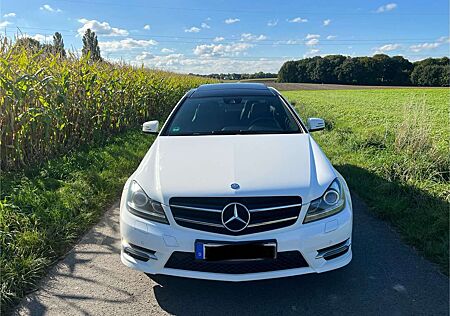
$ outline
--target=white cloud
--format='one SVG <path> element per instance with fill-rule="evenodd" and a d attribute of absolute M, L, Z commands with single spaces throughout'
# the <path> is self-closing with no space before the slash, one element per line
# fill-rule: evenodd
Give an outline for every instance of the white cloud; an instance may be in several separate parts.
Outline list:
<path fill-rule="evenodd" d="M 201 22 L 201 28 L 208 29 L 210 29 L 210 27 L 207 23 L 203 22 L 202 24 Z"/>
<path fill-rule="evenodd" d="M 52 37 L 53 36 L 48 36 L 40 34 L 36 34 L 32 36 L 30 36 L 30 37 L 42 43 L 47 43 L 53 40 Z"/>
<path fill-rule="evenodd" d="M 12 12 L 10 13 L 4 14 L 3 17 L 6 18 L 15 17 L 16 15 L 16 13 Z"/>
<path fill-rule="evenodd" d="M 270 20 L 267 22 L 267 26 L 272 27 L 277 26 L 278 23 L 278 19 L 274 20 Z"/>
<path fill-rule="evenodd" d="M 150 25 L 146 24 L 147 25 L 144 25 L 143 29 L 146 30 L 150 30 L 151 26 L 150 28 Z"/>
<path fill-rule="evenodd" d="M 423 60 L 423 57 L 421 56 L 414 55 L 410 56 L 406 55 L 403 57 L 407 59 L 411 62 L 415 62 L 418 61 Z"/>
<path fill-rule="evenodd" d="M 91 29 L 93 31 L 98 35 L 109 36 L 126 36 L 130 33 L 128 31 L 124 29 L 120 29 L 115 27 L 111 27 L 109 23 L 107 22 L 100 22 L 96 20 L 88 20 L 84 18 L 82 18 L 77 21 L 83 24 L 83 26 L 77 30 L 78 34 L 81 36 L 83 36 L 87 29 Z"/>
<path fill-rule="evenodd" d="M 239 18 L 229 18 L 224 21 L 226 24 L 233 24 L 241 21 L 240 20 Z"/>
<path fill-rule="evenodd" d="M 412 45 L 409 47 L 411 51 L 416 52 L 420 52 L 426 50 L 430 50 L 435 49 L 439 47 L 443 44 L 450 43 L 450 37 L 445 36 L 441 36 L 443 37 L 439 37 L 435 42 L 428 43 L 424 43 L 413 45 Z"/>
<path fill-rule="evenodd" d="M 126 39 L 115 41 L 99 42 L 99 45 L 102 51 L 108 52 L 123 51 L 131 50 L 139 48 L 145 48 L 150 46 L 154 46 L 158 44 L 155 40 L 138 40 L 130 38 L 126 38 Z"/>
<path fill-rule="evenodd" d="M 49 5 L 48 4 L 44 4 L 44 5 L 40 7 L 40 10 L 44 11 L 53 12 L 63 12 L 58 8 L 53 8 Z"/>
<path fill-rule="evenodd" d="M 376 11 L 377 13 L 388 12 L 386 11 L 391 11 L 397 8 L 397 4 L 395 3 L 390 3 L 379 7 Z"/>
<path fill-rule="evenodd" d="M 237 69 L 244 73 L 252 73 L 260 71 L 267 72 L 277 72 L 281 66 L 287 59 L 283 58 L 272 60 L 260 59 L 256 60 L 239 60 L 223 57 L 219 58 L 211 57 L 200 58 L 196 57 L 189 57 L 182 54 L 174 54 L 159 56 L 155 56 L 146 52 L 144 52 L 135 58 L 134 64 L 143 65 L 147 67 L 160 69 L 178 72 L 189 73 L 207 74 L 217 72 L 217 69 L 225 73 L 232 72 L 236 72 Z"/>
<path fill-rule="evenodd" d="M 212 40 L 215 42 L 220 42 L 225 40 L 225 38 L 220 36 L 221 37 L 216 37 Z"/>
<path fill-rule="evenodd" d="M 309 39 L 320 38 L 320 35 L 318 34 L 307 34 L 306 39 Z"/>
<path fill-rule="evenodd" d="M 424 43 L 410 46 L 410 50 L 414 52 L 420 52 L 424 50 L 430 50 L 438 48 L 442 43 L 443 42 L 434 42 L 432 43 Z"/>
<path fill-rule="evenodd" d="M 7 21 L 1 21 L 0 24 L 0 28 L 2 28 L 6 27 L 11 24 L 12 24 L 11 22 Z"/>
<path fill-rule="evenodd" d="M 260 36 L 249 33 L 244 33 L 242 34 L 241 35 L 241 41 L 261 41 L 267 39 L 267 36 L 261 34 Z"/>
<path fill-rule="evenodd" d="M 414 52 L 417 53 L 426 50 L 430 50 L 435 49 L 439 47 L 443 44 L 450 43 L 450 37 L 446 36 L 441 36 L 435 41 L 437 42 L 428 43 L 424 43 L 413 45 L 410 46 L 409 49 Z"/>
<path fill-rule="evenodd" d="M 154 55 L 148 52 L 145 51 L 143 52 L 142 53 L 135 57 L 135 60 L 139 62 L 143 61 L 147 59 L 151 59 L 155 57 Z"/>
<path fill-rule="evenodd" d="M 184 32 L 192 33 L 196 33 L 200 32 L 200 28 L 194 26 L 188 29 L 185 29 Z"/>
<path fill-rule="evenodd" d="M 163 53 L 172 53 L 176 50 L 172 49 L 166 48 L 162 48 L 161 51 Z"/>
<path fill-rule="evenodd" d="M 298 17 L 290 19 L 286 20 L 291 23 L 303 23 L 308 22 L 308 20 L 304 18 Z"/>
<path fill-rule="evenodd" d="M 397 50 L 402 47 L 400 46 L 402 45 L 395 43 L 397 44 L 386 44 L 379 47 L 377 47 L 373 48 L 376 54 L 379 53 L 384 53 L 392 51 Z"/>
<path fill-rule="evenodd" d="M 198 56 L 206 57 L 217 56 L 239 56 L 243 52 L 254 46 L 252 44 L 240 42 L 241 43 L 226 44 L 228 45 L 222 44 L 204 44 L 196 46 L 193 50 L 193 53 Z"/>
<path fill-rule="evenodd" d="M 323 26 L 329 26 L 331 22 L 331 19 L 327 19 L 323 21 Z"/>
<path fill-rule="evenodd" d="M 319 49 L 310 49 L 310 50 L 306 52 L 303 56 L 304 58 L 316 56 L 320 51 Z"/>
<path fill-rule="evenodd" d="M 331 40 L 336 38 L 338 36 L 333 35 L 329 35 L 325 38 L 328 40 Z"/>
<path fill-rule="evenodd" d="M 50 43 L 54 40 L 53 39 L 52 35 L 48 35 L 38 34 L 30 35 L 26 33 L 20 35 L 20 38 L 31 38 L 40 42 L 41 43 Z"/>
<path fill-rule="evenodd" d="M 318 44 L 319 44 L 319 39 L 315 38 L 313 38 L 309 40 L 304 44 L 306 45 L 312 47 L 310 46 L 314 46 Z"/>
<path fill-rule="evenodd" d="M 274 42 L 273 46 L 277 46 L 279 44 L 285 44 L 292 45 L 299 44 L 303 44 L 304 42 L 303 40 L 293 39 L 288 39 L 290 40 L 286 40 L 278 41 Z"/>

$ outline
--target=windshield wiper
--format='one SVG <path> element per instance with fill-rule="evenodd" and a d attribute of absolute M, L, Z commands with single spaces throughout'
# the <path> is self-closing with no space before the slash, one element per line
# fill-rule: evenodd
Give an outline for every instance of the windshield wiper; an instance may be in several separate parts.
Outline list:
<path fill-rule="evenodd" d="M 298 131 L 268 131 L 248 130 L 220 130 L 216 131 L 198 132 L 186 133 L 174 134 L 171 136 L 195 136 L 214 135 L 241 135 L 262 134 L 283 134 L 298 133 Z"/>
<path fill-rule="evenodd" d="M 218 131 L 212 131 L 211 134 L 216 135 L 232 135 L 241 134 L 245 132 L 245 130 L 222 130 Z"/>
<path fill-rule="evenodd" d="M 174 134 L 174 136 L 191 136 L 210 135 L 230 135 L 243 134 L 247 132 L 251 132 L 252 131 L 240 130 L 230 130 L 224 131 L 220 130 L 218 131 L 214 131 L 196 132 L 186 133 Z"/>

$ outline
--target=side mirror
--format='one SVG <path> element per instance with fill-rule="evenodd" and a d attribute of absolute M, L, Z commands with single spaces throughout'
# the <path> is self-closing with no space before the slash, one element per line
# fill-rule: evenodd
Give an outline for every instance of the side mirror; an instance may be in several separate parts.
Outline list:
<path fill-rule="evenodd" d="M 319 118 L 308 118 L 307 123 L 308 121 L 308 128 L 309 132 L 317 131 L 322 130 L 325 128 L 325 123 L 323 119 Z"/>
<path fill-rule="evenodd" d="M 152 121 L 150 121 L 143 123 L 142 130 L 144 133 L 153 134 L 158 134 L 158 132 L 159 122 L 156 120 Z"/>

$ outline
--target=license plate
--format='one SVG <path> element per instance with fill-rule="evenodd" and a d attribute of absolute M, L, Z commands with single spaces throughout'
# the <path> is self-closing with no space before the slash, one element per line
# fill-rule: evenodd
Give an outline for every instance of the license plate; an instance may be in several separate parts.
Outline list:
<path fill-rule="evenodd" d="M 251 260 L 276 259 L 277 251 L 277 244 L 275 240 L 263 241 L 239 242 L 225 242 L 205 241 L 199 240 L 195 242 L 195 258 L 199 260 L 214 261 Z"/>

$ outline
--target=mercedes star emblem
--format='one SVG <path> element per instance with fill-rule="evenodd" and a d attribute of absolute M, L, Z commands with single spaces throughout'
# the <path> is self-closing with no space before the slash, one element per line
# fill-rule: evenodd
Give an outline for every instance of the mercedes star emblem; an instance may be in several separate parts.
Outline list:
<path fill-rule="evenodd" d="M 238 183 L 232 183 L 231 186 L 232 189 L 237 190 L 241 187 L 240 186 Z"/>
<path fill-rule="evenodd" d="M 250 221 L 250 213 L 246 207 L 242 204 L 238 203 L 230 203 L 223 208 L 221 215 L 222 223 L 224 227 L 233 232 L 237 232 L 241 231 L 247 227 Z"/>

